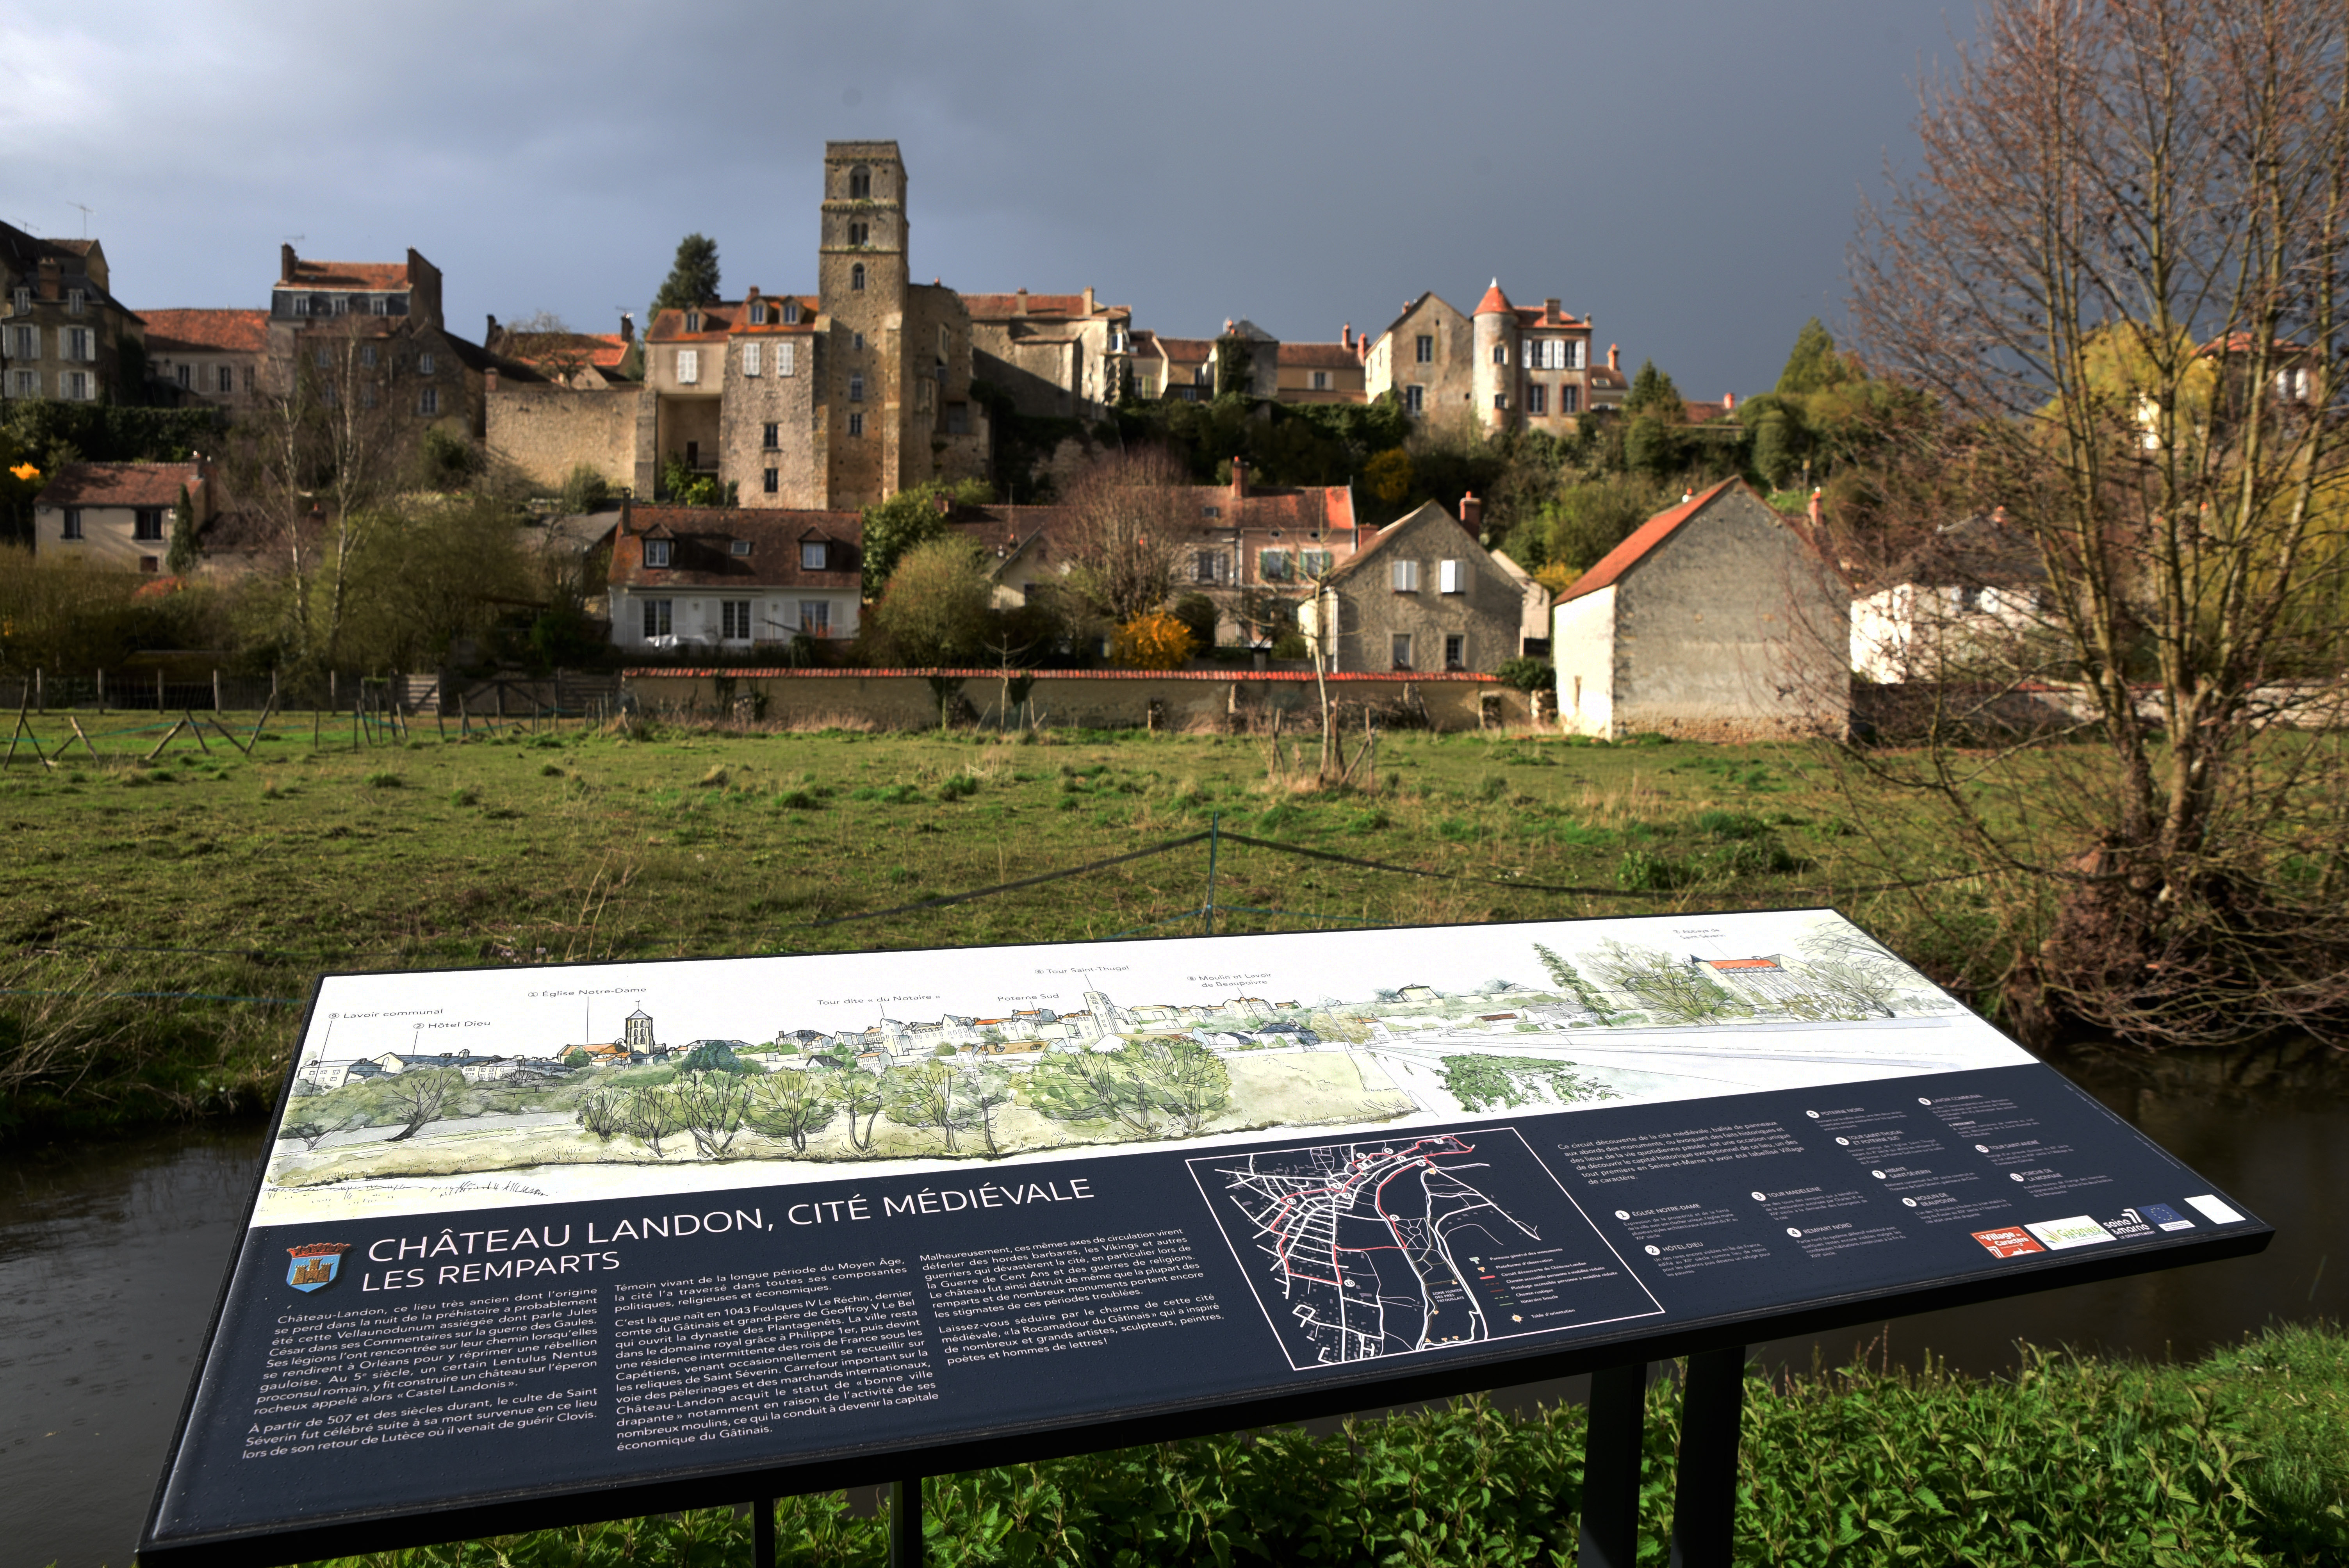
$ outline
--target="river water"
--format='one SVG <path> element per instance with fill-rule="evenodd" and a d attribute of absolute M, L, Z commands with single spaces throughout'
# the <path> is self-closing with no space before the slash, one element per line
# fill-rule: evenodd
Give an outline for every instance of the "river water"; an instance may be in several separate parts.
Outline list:
<path fill-rule="evenodd" d="M 0 1158 L 0 1568 L 128 1565 L 254 1179 L 263 1140 L 257 1130 L 195 1130 L 90 1146 L 19 1150 Z M 2013 1367 L 2017 1338 L 2149 1357 L 2191 1357 L 2271 1321 L 2349 1316 L 2349 1063 L 2325 1080 L 2317 1063 L 2281 1071 L 2271 1059 L 2166 1063 L 2153 1070 L 2106 1058 L 2073 1060 L 2064 1069 L 2110 1108 L 2278 1228 L 2265 1254 L 1844 1331 L 1816 1346 L 1831 1366 L 1870 1341 L 1895 1363 L 1916 1366 L 1928 1351 L 1964 1371 L 1992 1375 Z M 1580 1395 L 1580 1378 L 1496 1392 L 1508 1405 Z M 1760 1346 L 1764 1360 L 1807 1369 L 1815 1346 L 1808 1340 Z"/>

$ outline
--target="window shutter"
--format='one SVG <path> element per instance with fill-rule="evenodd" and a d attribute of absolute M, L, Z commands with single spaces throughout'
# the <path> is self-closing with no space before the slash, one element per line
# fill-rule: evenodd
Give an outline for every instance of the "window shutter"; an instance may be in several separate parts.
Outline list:
<path fill-rule="evenodd" d="M 1414 593 L 1419 588 L 1419 563 L 1414 561 L 1397 561 L 1391 563 L 1391 579 L 1393 591 L 1401 593 Z"/>
<path fill-rule="evenodd" d="M 784 342 L 777 346 L 775 375 L 788 377 L 794 374 L 795 343 Z"/>
<path fill-rule="evenodd" d="M 678 350 L 676 364 L 677 378 L 680 384 L 697 384 L 698 379 L 698 350 L 689 348 Z"/>
<path fill-rule="evenodd" d="M 1444 560 L 1440 564 L 1440 592 L 1449 594 L 1462 593 L 1464 585 L 1464 563 L 1458 560 Z"/>
<path fill-rule="evenodd" d="M 745 345 L 742 353 L 742 366 L 744 377 L 754 377 L 761 375 L 762 346 L 755 341 Z"/>

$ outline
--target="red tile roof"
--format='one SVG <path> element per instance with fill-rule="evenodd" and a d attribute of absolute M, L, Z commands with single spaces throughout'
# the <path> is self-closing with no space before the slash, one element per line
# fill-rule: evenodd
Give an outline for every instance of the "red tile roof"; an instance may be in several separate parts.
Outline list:
<path fill-rule="evenodd" d="M 769 306 L 766 322 L 751 324 L 747 300 L 721 307 L 732 313 L 732 331 L 738 335 L 747 333 L 808 333 L 812 331 L 819 314 L 820 301 L 813 295 L 761 295 L 761 302 Z M 782 318 L 782 306 L 787 302 L 796 302 L 799 306 L 799 321 L 787 325 Z"/>
<path fill-rule="evenodd" d="M 1024 294 L 1026 316 L 1085 317 L 1087 313 L 1082 294 Z M 1011 318 L 1019 315 L 1022 294 L 964 294 L 959 295 L 973 319 Z M 1131 315 L 1131 307 L 1107 304 L 1096 300 L 1092 315 L 1098 316 Z"/>
<path fill-rule="evenodd" d="M 60 465 L 36 500 L 39 506 L 125 507 L 168 507 L 176 504 L 182 485 L 193 489 L 204 477 L 202 464 L 191 463 L 75 463 Z"/>
<path fill-rule="evenodd" d="M 1568 602 L 1613 584 L 1687 521 L 1734 487 L 1743 487 L 1743 480 L 1725 480 L 1672 508 L 1656 514 L 1573 582 L 1558 597 L 1559 603 Z"/>
<path fill-rule="evenodd" d="M 1169 360 L 1205 361 L 1209 357 L 1215 340 L 1178 338 L 1160 335 L 1154 339 Z"/>
<path fill-rule="evenodd" d="M 1755 958 L 1707 960 L 1702 961 L 1706 965 L 1719 971 L 1737 971 L 1778 970 L 1782 967 L 1775 958 Z"/>
<path fill-rule="evenodd" d="M 1278 346 L 1278 363 L 1303 367 L 1360 369 L 1361 363 L 1361 354 L 1355 349 L 1340 343 L 1283 343 Z"/>
<path fill-rule="evenodd" d="M 214 352 L 261 352 L 266 347 L 268 312 L 258 310 L 229 309 L 165 309 L 145 311 L 147 348 L 150 354 L 165 350 L 205 350 Z"/>
<path fill-rule="evenodd" d="M 645 335 L 647 341 L 678 342 L 719 341 L 726 338 L 738 324 L 747 323 L 747 314 L 740 302 L 719 302 L 694 307 L 700 315 L 700 331 L 692 334 L 685 330 L 685 310 L 667 307 L 657 314 Z"/>
<path fill-rule="evenodd" d="M 1587 328 L 1588 324 L 1579 321 L 1569 313 L 1561 311 L 1555 319 L 1547 316 L 1547 306 L 1511 307 L 1521 325 L 1526 328 L 1579 326 Z"/>
<path fill-rule="evenodd" d="M 1495 279 L 1472 315 L 1476 316 L 1495 313 L 1512 313 L 1515 309 Z"/>
<path fill-rule="evenodd" d="M 299 291 L 316 288 L 350 288 L 373 291 L 396 290 L 409 288 L 410 282 L 406 263 L 357 263 L 296 259 L 294 280 L 276 284 L 278 289 Z"/>
<path fill-rule="evenodd" d="M 748 591 L 777 587 L 861 589 L 862 514 L 854 511 L 779 510 L 635 506 L 627 511 L 615 539 L 609 581 L 616 586 L 643 588 L 665 585 L 736 587 Z M 650 569 L 643 564 L 642 538 L 655 529 L 672 541 L 672 565 Z M 812 537 L 831 543 L 829 570 L 811 571 L 801 568 L 800 544 Z M 737 540 L 751 544 L 748 555 L 735 555 L 730 548 Z"/>

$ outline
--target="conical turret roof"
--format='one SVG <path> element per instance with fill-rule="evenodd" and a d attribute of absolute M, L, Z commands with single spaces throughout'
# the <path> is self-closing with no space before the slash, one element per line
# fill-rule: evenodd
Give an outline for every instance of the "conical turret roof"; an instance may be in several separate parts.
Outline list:
<path fill-rule="evenodd" d="M 1495 278 L 1472 315 L 1476 316 L 1494 313 L 1513 314 L 1514 308 Z"/>

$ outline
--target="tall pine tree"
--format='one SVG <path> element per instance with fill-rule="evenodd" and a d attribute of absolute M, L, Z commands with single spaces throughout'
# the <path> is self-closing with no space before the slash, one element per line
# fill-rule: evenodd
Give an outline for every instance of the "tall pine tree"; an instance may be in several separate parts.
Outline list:
<path fill-rule="evenodd" d="M 719 265 L 717 242 L 696 232 L 680 240 L 670 271 L 653 301 L 650 314 L 656 316 L 662 309 L 680 309 L 714 303 L 719 298 Z"/>

